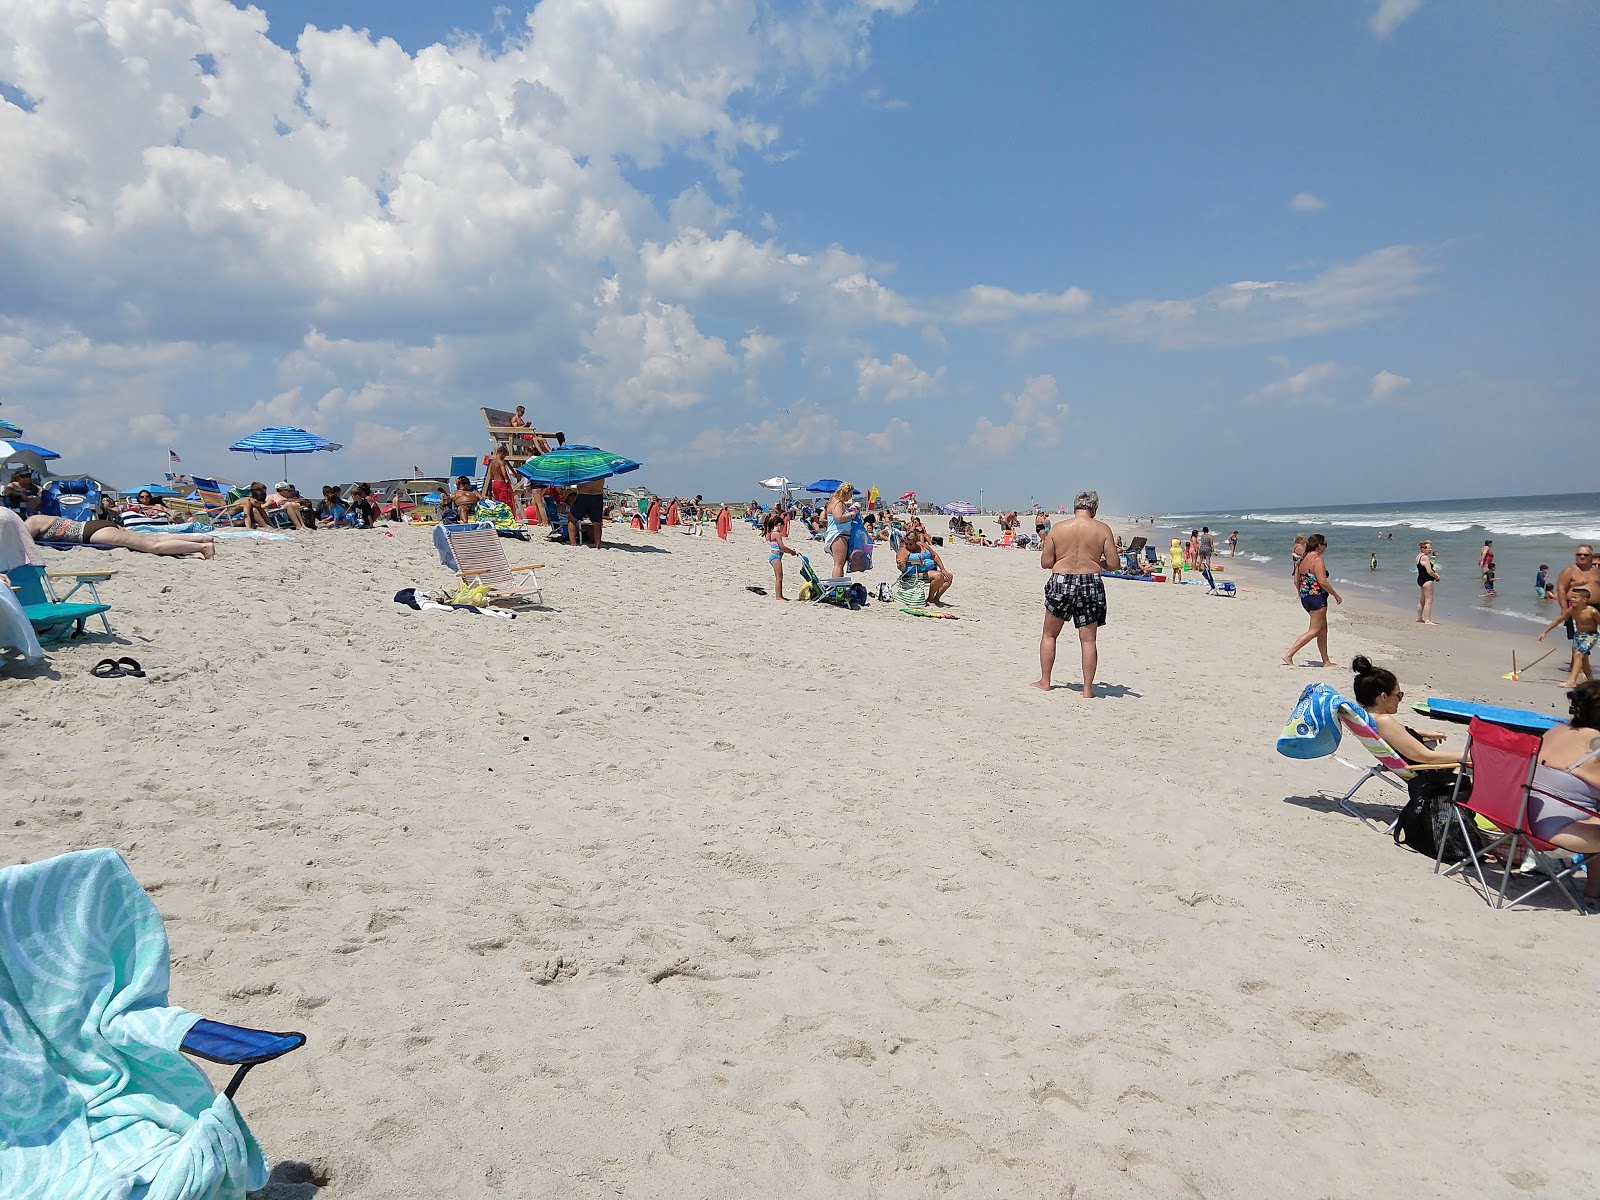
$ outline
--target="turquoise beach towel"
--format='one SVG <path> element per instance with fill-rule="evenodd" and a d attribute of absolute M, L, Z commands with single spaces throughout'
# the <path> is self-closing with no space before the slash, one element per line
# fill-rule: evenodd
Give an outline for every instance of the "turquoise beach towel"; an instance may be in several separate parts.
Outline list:
<path fill-rule="evenodd" d="M 230 1100 L 216 1095 L 204 1073 L 177 1049 L 200 1015 L 167 1005 L 170 953 L 161 917 L 117 850 L 93 849 L 0 870 L 0 1195 L 17 1200 L 230 1200 L 266 1183 L 264 1157 Z"/>
<path fill-rule="evenodd" d="M 1304 688 L 1276 744 L 1276 752 L 1287 757 L 1299 759 L 1310 759 L 1335 754 L 1341 739 L 1341 729 L 1338 719 L 1340 711 L 1347 712 L 1364 726 L 1370 726 L 1371 721 L 1365 710 L 1325 683 L 1315 682 Z"/>

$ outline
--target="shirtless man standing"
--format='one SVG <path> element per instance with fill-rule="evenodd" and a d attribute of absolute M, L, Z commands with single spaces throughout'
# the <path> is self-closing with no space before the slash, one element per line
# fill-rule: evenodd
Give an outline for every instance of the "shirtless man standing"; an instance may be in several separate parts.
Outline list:
<path fill-rule="evenodd" d="M 593 535 L 593 544 L 596 549 L 602 548 L 602 541 L 604 506 L 604 479 L 597 479 L 577 484 L 574 489 L 575 494 L 570 504 L 569 541 L 572 546 L 579 545 L 580 527 L 584 520 L 592 521 Z"/>
<path fill-rule="evenodd" d="M 1080 643 L 1083 677 L 1082 696 L 1091 699 L 1098 662 L 1097 631 L 1107 620 L 1106 598 L 1100 571 L 1116 569 L 1119 562 L 1114 534 L 1108 525 L 1097 519 L 1098 492 L 1086 490 L 1076 495 L 1072 519 L 1052 525 L 1042 539 L 1041 568 L 1052 572 L 1045 588 L 1045 618 L 1039 651 L 1041 675 L 1031 686 L 1049 692 L 1058 636 L 1068 618 L 1073 621 Z"/>
<path fill-rule="evenodd" d="M 1564 568 L 1557 577 L 1555 598 L 1559 611 L 1565 611 L 1569 602 L 1569 591 L 1580 582 L 1587 586 L 1592 600 L 1600 595 L 1600 563 L 1596 559 L 1592 545 L 1586 543 L 1575 546 L 1574 563 Z M 1566 623 L 1566 634 L 1569 641 L 1575 640 L 1575 626 L 1569 619 Z M 1569 661 L 1569 672 L 1572 665 Z"/>

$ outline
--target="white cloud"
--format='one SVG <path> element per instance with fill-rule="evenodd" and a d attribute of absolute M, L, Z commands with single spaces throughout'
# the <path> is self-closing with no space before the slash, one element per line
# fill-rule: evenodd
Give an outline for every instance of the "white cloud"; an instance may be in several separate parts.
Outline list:
<path fill-rule="evenodd" d="M 904 445 L 911 433 L 911 424 L 899 417 L 890 418 L 881 430 L 869 432 L 842 428 L 836 415 L 808 403 L 759 422 L 747 423 L 732 429 L 710 428 L 695 435 L 682 452 L 666 456 L 685 461 L 734 457 L 754 452 L 798 457 L 831 456 L 890 455 Z"/>
<path fill-rule="evenodd" d="M 1247 344 L 1281 340 L 1365 323 L 1393 311 L 1399 301 L 1423 290 L 1430 269 L 1414 246 L 1396 245 L 1374 251 L 1353 262 L 1337 265 L 1306 281 L 1240 281 L 1218 287 L 1198 297 L 1178 300 L 1139 300 L 1101 312 L 1089 311 L 1058 326 L 1036 331 L 1021 340 L 1025 343 L 1047 336 L 1079 336 L 1098 333 L 1168 349 Z"/>
<path fill-rule="evenodd" d="M 894 353 L 886 363 L 870 356 L 859 360 L 857 364 L 857 399 L 869 402 L 896 403 L 929 396 L 942 390 L 945 372 L 942 366 L 931 373 L 919 367 L 904 353 Z"/>
<path fill-rule="evenodd" d="M 1293 196 L 1288 203 L 1289 207 L 1294 211 L 1304 213 L 1313 213 L 1321 210 L 1326 206 L 1324 201 L 1314 194 L 1307 191 L 1301 191 Z"/>
<path fill-rule="evenodd" d="M 1052 446 L 1059 440 L 1070 411 L 1070 406 L 1059 401 L 1057 380 L 1049 374 L 1028 378 L 1019 393 L 1005 395 L 1004 402 L 1008 411 L 1008 421 L 998 425 L 985 416 L 980 416 L 967 440 L 969 446 L 998 457 L 1010 454 L 1025 444 L 1032 446 Z"/>
<path fill-rule="evenodd" d="M 785 343 L 783 339 L 755 331 L 752 331 L 740 340 L 739 344 L 744 353 L 743 365 L 748 372 L 781 357 Z"/>
<path fill-rule="evenodd" d="M 1368 25 L 1379 39 L 1386 38 L 1396 27 L 1415 13 L 1423 6 L 1424 0 L 1380 0 L 1369 20 Z"/>
<path fill-rule="evenodd" d="M 705 390 L 717 376 L 735 369 L 733 357 L 722 339 L 701 334 L 687 310 L 661 303 L 654 311 L 603 315 L 585 340 L 589 351 L 575 373 L 594 397 L 605 399 L 620 412 L 636 416 L 691 407 L 705 399 Z"/>
<path fill-rule="evenodd" d="M 1016 317 L 1076 313 L 1086 310 L 1092 303 L 1092 294 L 1075 286 L 1060 293 L 1033 292 L 1019 293 L 991 285 L 974 285 L 956 297 L 948 315 L 951 320 L 965 325 L 1008 320 Z"/>
<path fill-rule="evenodd" d="M 1410 378 L 1385 370 L 1378 371 L 1372 378 L 1369 402 L 1376 403 L 1384 400 L 1395 393 L 1408 387 L 1411 382 Z"/>
<path fill-rule="evenodd" d="M 1293 407 L 1322 400 L 1321 385 L 1334 378 L 1339 371 L 1333 362 L 1322 362 L 1305 368 L 1256 390 L 1246 397 L 1246 403 L 1259 403 L 1271 401 L 1282 401 Z"/>

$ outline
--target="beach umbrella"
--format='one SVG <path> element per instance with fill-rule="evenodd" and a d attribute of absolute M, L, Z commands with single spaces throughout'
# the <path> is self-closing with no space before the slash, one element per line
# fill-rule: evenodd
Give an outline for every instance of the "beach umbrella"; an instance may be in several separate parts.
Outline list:
<path fill-rule="evenodd" d="M 791 490 L 800 486 L 797 482 L 782 476 L 773 476 L 775 477 L 759 481 L 759 486 L 772 490 L 779 491 Z"/>
<path fill-rule="evenodd" d="M 8 439 L 0 439 L 0 460 L 7 460 L 20 455 L 30 455 L 42 460 L 51 460 L 60 458 L 59 454 L 55 451 L 21 441 Z"/>
<path fill-rule="evenodd" d="M 837 479 L 819 479 L 806 487 L 804 490 L 809 493 L 831 493 L 837 490 L 843 482 Z"/>
<path fill-rule="evenodd" d="M 20 438 L 23 433 L 23 429 L 8 421 L 0 420 L 0 437 L 11 438 Z"/>
<path fill-rule="evenodd" d="M 911 500 L 916 498 L 916 493 L 913 491 L 907 491 L 898 498 L 902 502 Z"/>
<path fill-rule="evenodd" d="M 966 501 L 957 501 L 941 506 L 940 511 L 947 515 L 977 515 L 980 511 L 978 506 Z"/>
<path fill-rule="evenodd" d="M 136 496 L 143 491 L 147 491 L 154 497 L 158 498 L 179 496 L 179 492 L 167 486 L 158 484 L 150 484 L 123 490 L 120 494 L 125 497 L 130 496 Z"/>
<path fill-rule="evenodd" d="M 643 464 L 593 446 L 570 444 L 528 461 L 515 470 L 536 485 L 568 487 L 641 469 Z"/>
<path fill-rule="evenodd" d="M 298 427 L 269 427 L 240 440 L 229 447 L 230 451 L 237 452 L 264 453 L 283 457 L 283 478 L 287 479 L 287 456 L 291 454 L 307 454 L 319 451 L 336 451 L 342 449 L 341 445 L 327 440 Z"/>

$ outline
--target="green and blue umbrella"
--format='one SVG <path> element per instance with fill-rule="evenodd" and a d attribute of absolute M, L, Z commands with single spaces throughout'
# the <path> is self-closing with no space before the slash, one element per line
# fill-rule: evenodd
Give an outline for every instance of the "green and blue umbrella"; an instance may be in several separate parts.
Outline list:
<path fill-rule="evenodd" d="M 515 469 L 535 485 L 546 487 L 568 487 L 638 470 L 643 464 L 593 446 L 570 444 L 532 459 Z"/>
<path fill-rule="evenodd" d="M 0 419 L 0 437 L 9 438 L 20 438 L 23 434 L 23 429 L 8 421 Z"/>
<path fill-rule="evenodd" d="M 342 445 L 335 443 L 297 427 L 269 427 L 240 440 L 229 447 L 229 451 L 283 456 L 283 478 L 287 480 L 287 456 L 291 454 L 306 454 L 322 451 L 336 451 L 342 449 Z"/>

